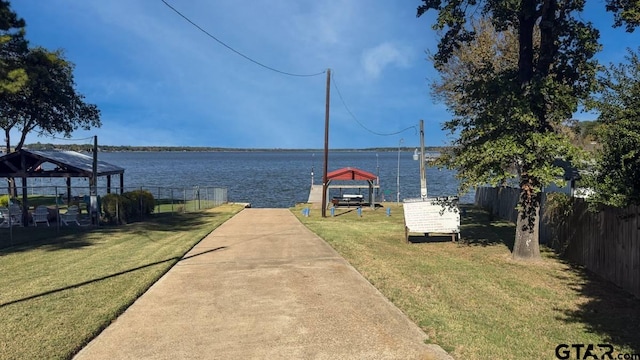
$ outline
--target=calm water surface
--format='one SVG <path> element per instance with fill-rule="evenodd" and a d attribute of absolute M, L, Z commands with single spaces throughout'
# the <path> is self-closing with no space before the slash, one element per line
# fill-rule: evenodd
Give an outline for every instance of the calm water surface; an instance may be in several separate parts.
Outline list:
<path fill-rule="evenodd" d="M 273 207 L 277 208 L 290 207 L 298 203 L 307 201 L 313 173 L 314 184 L 318 185 L 322 183 L 323 162 L 323 153 L 307 151 L 283 151 L 239 152 L 135 152 L 99 153 L 100 160 L 125 168 L 124 179 L 124 188 L 141 187 L 147 188 L 160 187 L 177 187 L 181 188 L 197 186 L 222 187 L 227 188 L 229 201 L 251 203 L 253 207 Z M 400 199 L 420 196 L 419 163 L 412 158 L 413 152 L 401 152 L 398 160 L 398 151 L 389 152 L 329 152 L 328 171 L 346 167 L 354 167 L 379 175 L 382 194 L 387 201 L 395 201 L 397 192 L 398 164 L 400 169 Z M 452 171 L 427 167 L 427 183 L 429 196 L 455 195 L 458 183 Z M 461 202 L 469 203 L 473 202 L 473 194 L 466 194 L 461 198 Z M 99 186 L 106 180 L 100 179 Z"/>

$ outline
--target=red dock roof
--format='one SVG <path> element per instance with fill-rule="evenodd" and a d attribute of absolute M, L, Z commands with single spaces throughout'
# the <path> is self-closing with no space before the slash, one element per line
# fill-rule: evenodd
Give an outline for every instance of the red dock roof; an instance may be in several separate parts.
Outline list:
<path fill-rule="evenodd" d="M 348 167 L 332 171 L 327 174 L 327 180 L 365 180 L 372 181 L 377 179 L 377 176 L 366 171 L 355 168 Z"/>

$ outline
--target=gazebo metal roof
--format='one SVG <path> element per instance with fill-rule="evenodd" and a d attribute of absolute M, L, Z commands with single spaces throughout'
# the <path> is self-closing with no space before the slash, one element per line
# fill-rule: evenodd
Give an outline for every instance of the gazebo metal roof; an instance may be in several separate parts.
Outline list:
<path fill-rule="evenodd" d="M 22 204 L 26 210 L 28 206 L 27 184 L 28 178 L 66 178 L 67 196 L 67 201 L 71 202 L 71 177 L 82 177 L 93 178 L 93 157 L 71 151 L 41 151 L 21 149 L 17 151 L 0 157 L 0 178 L 22 178 Z M 122 193 L 124 168 L 97 160 L 96 177 L 107 176 L 107 192 L 111 192 L 111 175 L 120 175 L 120 189 Z M 28 223 L 28 212 L 23 210 L 23 223 Z"/>
<path fill-rule="evenodd" d="M 15 152 L 0 157 L 0 177 L 30 178 L 35 177 L 93 177 L 93 157 L 76 152 L 70 151 L 41 151 L 22 149 Z M 122 175 L 125 169 L 99 160 L 97 162 L 97 176 Z M 40 166 L 45 163 L 50 163 L 56 166 L 54 169 L 44 169 Z"/>

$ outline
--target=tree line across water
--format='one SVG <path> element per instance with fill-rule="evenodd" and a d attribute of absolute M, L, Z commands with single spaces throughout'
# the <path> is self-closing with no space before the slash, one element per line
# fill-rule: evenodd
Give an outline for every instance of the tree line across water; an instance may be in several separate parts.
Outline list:
<path fill-rule="evenodd" d="M 199 152 L 214 152 L 237 151 L 257 152 L 268 151 L 279 151 L 283 152 L 306 151 L 320 152 L 324 149 L 294 149 L 272 148 L 233 148 L 217 147 L 195 146 L 143 146 L 121 145 L 101 145 L 97 148 L 102 152 L 161 152 L 180 152 L 184 151 Z M 28 144 L 23 147 L 28 149 L 44 151 L 57 150 L 84 152 L 93 152 L 93 146 L 89 144 L 63 144 L 39 143 Z M 384 147 L 378 147 L 374 148 L 350 149 L 331 149 L 331 151 L 398 151 L 397 147 L 392 148 Z M 425 147 L 425 151 L 434 152 L 442 152 L 447 151 L 448 147 Z M 413 151 L 416 147 L 401 147 L 401 151 Z"/>

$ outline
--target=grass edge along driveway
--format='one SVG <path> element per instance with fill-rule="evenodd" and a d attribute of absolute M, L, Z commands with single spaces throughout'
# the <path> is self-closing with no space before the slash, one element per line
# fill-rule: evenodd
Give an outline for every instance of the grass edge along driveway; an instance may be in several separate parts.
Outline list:
<path fill-rule="evenodd" d="M 364 208 L 360 217 L 356 209 L 337 208 L 334 217 L 321 218 L 320 209 L 311 209 L 309 218 L 303 215 L 302 209 L 310 205 L 301 204 L 292 210 L 302 223 L 329 243 L 369 281 L 428 334 L 431 342 L 436 343 L 458 359 L 556 359 L 556 348 L 561 344 L 568 344 L 569 348 L 560 348 L 560 355 L 577 358 L 576 348 L 571 344 L 584 345 L 580 358 L 589 344 L 595 344 L 594 353 L 598 358 L 607 350 L 598 348 L 596 344 L 612 344 L 616 354 L 640 354 L 640 301 L 610 284 L 602 281 L 580 268 L 564 262 L 554 253 L 543 247 L 543 261 L 533 263 L 513 262 L 510 252 L 514 236 L 514 225 L 505 221 L 490 219 L 488 213 L 470 205 L 463 206 L 465 212 L 461 220 L 462 243 L 452 243 L 450 236 L 425 238 L 420 233 L 410 237 L 412 243 L 405 243 L 402 204 L 389 203 L 375 210 Z M 386 216 L 386 208 L 390 208 L 391 216 Z M 573 350 L 570 354 L 562 351 Z"/>
<path fill-rule="evenodd" d="M 212 231 L 242 209 L 240 205 L 226 204 L 203 212 L 154 216 L 146 221 L 117 227 L 105 227 L 91 230 L 77 229 L 58 232 L 53 228 L 25 228 L 21 233 L 38 240 L 0 250 L 0 359 L 69 359 L 114 320 L 196 244 Z"/>

